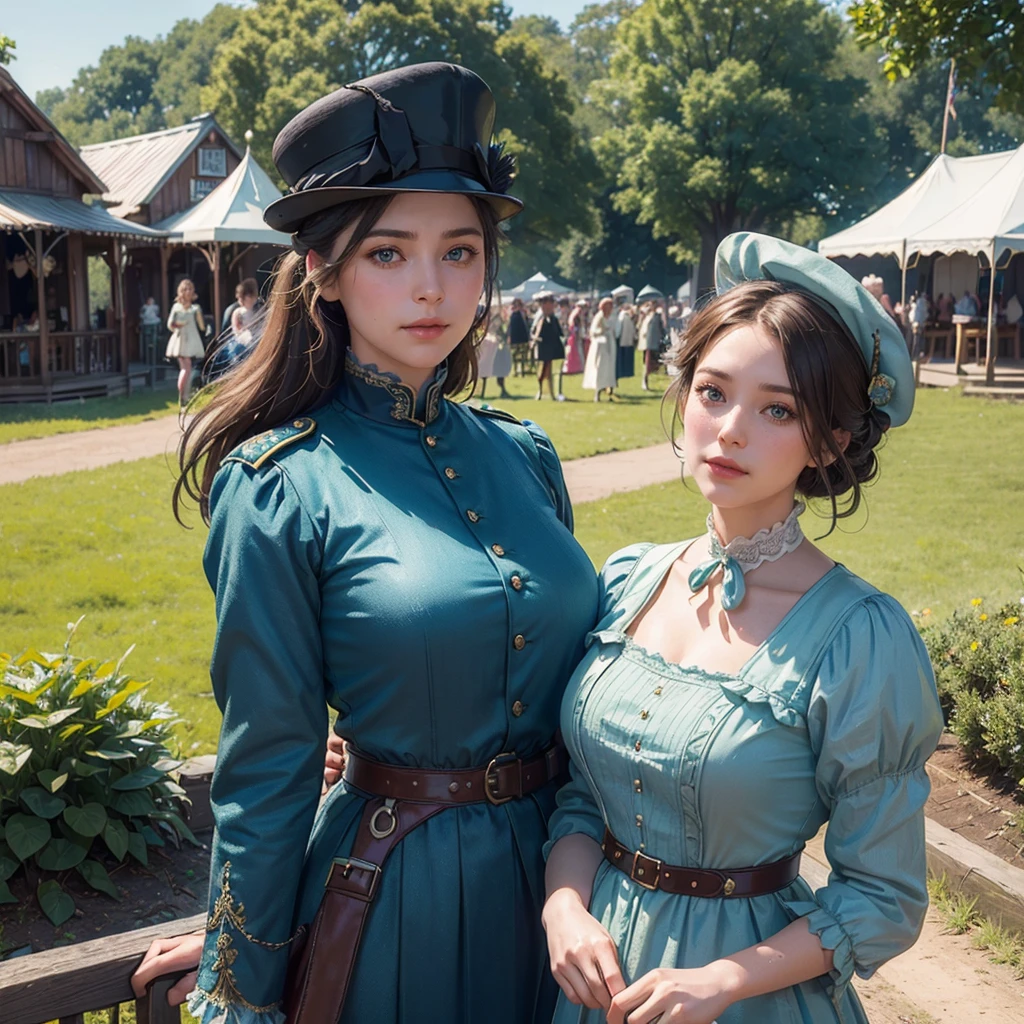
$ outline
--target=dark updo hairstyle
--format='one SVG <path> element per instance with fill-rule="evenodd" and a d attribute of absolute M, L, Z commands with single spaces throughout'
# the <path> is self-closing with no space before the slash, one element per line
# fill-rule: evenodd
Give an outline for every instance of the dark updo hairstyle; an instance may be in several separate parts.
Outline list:
<path fill-rule="evenodd" d="M 341 379 L 350 332 L 342 304 L 324 300 L 321 289 L 332 282 L 353 257 L 395 197 L 391 195 L 364 198 L 337 205 L 308 218 L 292 236 L 292 250 L 279 259 L 272 276 L 269 301 L 256 324 L 258 340 L 244 360 L 199 394 L 210 396 L 184 429 L 178 448 L 180 471 L 173 493 L 173 507 L 179 522 L 183 494 L 197 500 L 204 520 L 209 520 L 209 493 L 220 463 L 234 448 L 253 435 L 307 413 L 320 404 Z M 468 332 L 448 357 L 443 393 L 452 396 L 473 387 L 477 379 L 477 348 L 485 327 L 498 272 L 500 231 L 496 212 L 486 201 L 468 195 L 480 218 L 485 272 L 483 300 Z M 348 228 L 353 230 L 337 261 L 329 260 L 337 238 Z M 324 261 L 307 274 L 306 255 L 312 250 Z"/>
<path fill-rule="evenodd" d="M 806 293 L 772 280 L 747 281 L 716 297 L 694 313 L 687 326 L 681 349 L 672 361 L 680 373 L 669 390 L 677 417 L 691 390 L 697 368 L 711 346 L 730 331 L 743 326 L 757 326 L 780 343 L 804 438 L 816 464 L 803 470 L 795 483 L 798 493 L 807 498 L 827 498 L 831 506 L 831 533 L 839 519 L 851 517 L 860 506 L 862 485 L 876 478 L 879 469 L 875 449 L 890 424 L 887 415 L 872 404 L 868 396 L 869 372 L 860 348 L 847 329 L 818 302 Z M 848 431 L 851 437 L 845 452 L 832 434 L 837 429 Z"/>

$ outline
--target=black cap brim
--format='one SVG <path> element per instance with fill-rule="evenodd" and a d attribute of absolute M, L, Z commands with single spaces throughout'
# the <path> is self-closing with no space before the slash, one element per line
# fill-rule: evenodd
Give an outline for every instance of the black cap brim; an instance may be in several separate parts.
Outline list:
<path fill-rule="evenodd" d="M 493 207 L 500 222 L 520 213 L 524 205 L 519 199 L 505 194 L 488 192 L 479 182 L 456 172 L 447 170 L 430 170 L 406 175 L 393 182 L 361 187 L 327 187 L 287 194 L 269 205 L 264 212 L 264 221 L 274 230 L 292 234 L 310 217 L 332 207 L 363 198 L 401 193 L 462 194 L 484 200 Z"/>

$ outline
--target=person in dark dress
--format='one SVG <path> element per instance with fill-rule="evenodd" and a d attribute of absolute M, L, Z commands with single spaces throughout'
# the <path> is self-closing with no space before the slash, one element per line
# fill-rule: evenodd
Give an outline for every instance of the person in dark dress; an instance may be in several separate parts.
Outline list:
<path fill-rule="evenodd" d="M 564 394 L 555 395 L 552 367 L 554 361 L 564 359 L 565 353 L 562 338 L 564 334 L 556 312 L 554 295 L 549 292 L 542 292 L 537 294 L 536 298 L 540 304 L 540 309 L 534 319 L 531 334 L 531 339 L 535 346 L 537 360 L 539 364 L 537 378 L 538 384 L 537 401 L 542 398 L 544 381 L 546 380 L 552 400 L 564 400 Z"/>
<path fill-rule="evenodd" d="M 508 331 L 508 338 L 513 358 L 514 376 L 524 376 L 525 366 L 530 340 L 530 328 L 524 312 L 522 300 L 517 298 L 512 300 L 512 311 L 510 317 Z"/>

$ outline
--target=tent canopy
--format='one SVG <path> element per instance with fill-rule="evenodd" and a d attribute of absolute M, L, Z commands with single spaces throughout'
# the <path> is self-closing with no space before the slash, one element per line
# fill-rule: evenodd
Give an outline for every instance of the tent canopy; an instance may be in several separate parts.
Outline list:
<path fill-rule="evenodd" d="M 159 232 L 113 215 L 99 203 L 90 205 L 73 198 L 12 191 L 0 191 L 0 230 L 15 231 L 37 228 L 48 230 L 81 232 L 94 235 L 131 238 L 135 241 L 159 244 L 164 238 Z"/>
<path fill-rule="evenodd" d="M 167 232 L 170 241 L 188 244 L 203 243 L 255 243 L 291 246 L 290 236 L 272 229 L 264 223 L 263 212 L 267 205 L 280 197 L 281 193 L 247 149 L 237 168 L 196 206 L 173 215 L 154 227 Z"/>
<path fill-rule="evenodd" d="M 901 194 L 859 223 L 819 241 L 818 252 L 827 257 L 841 257 L 895 255 L 902 263 L 905 259 L 904 245 L 910 239 L 919 235 L 946 215 L 984 190 L 1021 151 L 1017 150 L 966 158 L 954 158 L 944 155 L 937 156 L 923 173 Z"/>
<path fill-rule="evenodd" d="M 998 171 L 973 194 L 926 226 L 910 235 L 907 240 L 907 252 L 933 253 L 976 252 L 1000 253 L 1006 249 L 1021 251 L 1024 226 L 1024 146 L 1013 152 Z"/>
<path fill-rule="evenodd" d="M 537 272 L 529 278 L 513 288 L 503 292 L 503 297 L 518 297 L 530 302 L 538 292 L 547 291 L 557 294 L 568 294 L 575 290 L 549 278 L 541 272 Z"/>

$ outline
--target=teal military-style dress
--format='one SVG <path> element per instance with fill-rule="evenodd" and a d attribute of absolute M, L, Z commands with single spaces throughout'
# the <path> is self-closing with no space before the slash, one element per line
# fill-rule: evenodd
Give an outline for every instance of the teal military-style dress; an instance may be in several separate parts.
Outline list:
<path fill-rule="evenodd" d="M 807 591 L 740 671 L 732 675 L 669 663 L 633 642 L 626 630 L 652 597 L 687 544 L 632 546 L 613 556 L 602 571 L 601 617 L 562 703 L 562 727 L 573 762 L 573 779 L 561 792 L 550 824 L 551 842 L 579 832 L 601 841 L 606 823 L 618 841 L 670 865 L 715 869 L 755 867 L 792 856 L 828 821 L 825 846 L 832 869 L 828 885 L 814 893 L 802 879 L 775 893 L 751 898 L 697 898 L 646 889 L 603 860 L 596 875 L 590 911 L 611 933 L 628 984 L 655 968 L 696 968 L 765 940 L 799 917 L 835 956 L 832 974 L 765 996 L 738 1002 L 719 1016 L 717 1024 L 868 1024 L 850 981 L 854 972 L 864 977 L 915 942 L 927 907 L 923 805 L 930 790 L 924 764 L 937 745 L 943 722 L 928 656 L 909 617 L 896 602 L 838 565 Z M 577 1007 L 560 995 L 554 1024 L 604 1024 L 604 1013 Z"/>
<path fill-rule="evenodd" d="M 557 731 L 560 699 L 597 614 L 597 573 L 571 533 L 571 512 L 557 456 L 545 433 L 443 399 L 444 368 L 418 395 L 393 377 L 348 357 L 343 380 L 326 405 L 244 445 L 225 462 L 214 481 L 205 569 L 216 594 L 217 632 L 212 664 L 213 689 L 224 716 L 212 796 L 215 815 L 208 935 L 190 1008 L 205 1023 L 278 1024 L 290 936 L 315 916 L 332 859 L 349 854 L 367 797 L 339 782 L 319 807 L 330 704 L 339 713 L 337 731 L 361 753 L 385 763 L 439 770 L 481 767 L 502 751 L 528 758 L 546 749 Z M 346 1023 L 528 1024 L 550 1020 L 556 989 L 547 967 L 540 913 L 544 898 L 542 850 L 558 784 L 498 807 L 487 803 L 447 808 L 409 834 L 390 857 L 367 922 L 342 1020 Z"/>

